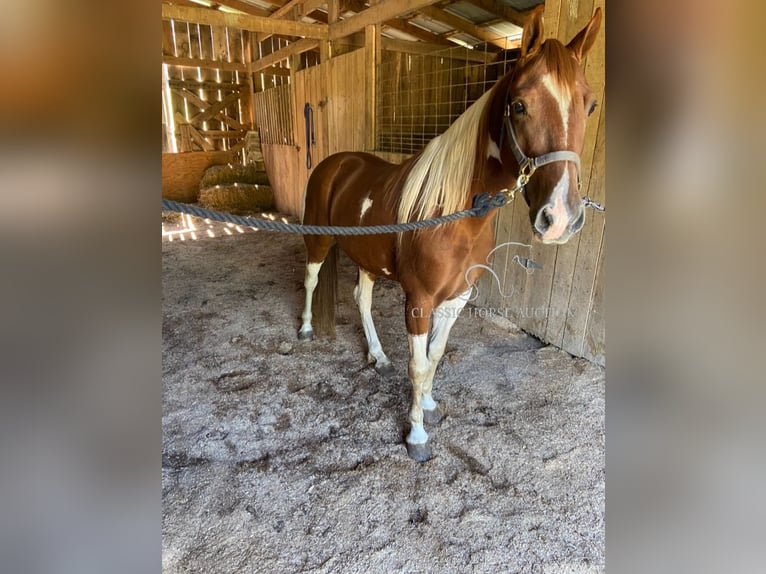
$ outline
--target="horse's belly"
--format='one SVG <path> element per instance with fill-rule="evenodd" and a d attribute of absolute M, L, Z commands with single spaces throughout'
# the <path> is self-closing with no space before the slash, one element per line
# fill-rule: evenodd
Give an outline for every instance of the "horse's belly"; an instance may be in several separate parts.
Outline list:
<path fill-rule="evenodd" d="M 341 249 L 360 267 L 366 271 L 375 275 L 397 280 L 396 269 L 394 255 L 394 236 L 370 235 L 372 236 L 337 236 L 336 239 Z"/>

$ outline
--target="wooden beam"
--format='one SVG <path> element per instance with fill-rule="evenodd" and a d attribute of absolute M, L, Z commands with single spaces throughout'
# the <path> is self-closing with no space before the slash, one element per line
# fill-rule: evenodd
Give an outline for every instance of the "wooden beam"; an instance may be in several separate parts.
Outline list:
<path fill-rule="evenodd" d="M 458 46 L 448 47 L 441 44 L 437 44 L 424 42 L 412 42 L 382 37 L 381 41 L 382 49 L 390 51 L 415 54 L 434 55 L 442 55 L 446 57 L 461 60 L 484 63 L 488 63 L 494 60 L 495 54 L 481 51 L 468 49 Z"/>
<path fill-rule="evenodd" d="M 224 6 L 235 9 L 246 14 L 263 17 L 269 17 L 271 13 L 258 7 L 241 0 L 215 0 L 213 4 Z"/>
<path fill-rule="evenodd" d="M 253 73 L 273 65 L 291 56 L 315 49 L 319 46 L 319 40 L 311 39 L 306 38 L 292 43 L 286 47 L 276 51 L 254 62 L 252 66 Z"/>
<path fill-rule="evenodd" d="M 176 88 L 194 90 L 202 89 L 207 90 L 240 91 L 246 88 L 244 84 L 209 81 L 183 80 L 179 79 L 168 79 L 168 85 L 172 88 Z"/>
<path fill-rule="evenodd" d="M 200 59 L 183 57 L 167 56 L 162 56 L 162 62 L 170 66 L 189 67 L 197 67 L 205 69 L 214 69 L 226 71 L 247 72 L 247 65 L 242 63 Z"/>
<path fill-rule="evenodd" d="M 289 13 L 292 9 L 304 4 L 307 0 L 289 0 L 288 2 L 278 9 L 271 14 L 270 18 L 280 18 L 284 15 Z"/>
<path fill-rule="evenodd" d="M 523 11 L 523 12 L 501 3 L 497 0 L 465 0 L 468 2 L 486 11 L 497 15 L 501 17 L 505 20 L 513 24 L 523 28 L 527 20 L 529 14 L 532 10 Z"/>
<path fill-rule="evenodd" d="M 336 40 L 343 37 L 364 29 L 366 26 L 389 20 L 408 13 L 417 11 L 436 2 L 438 0 L 384 0 L 379 3 L 348 19 L 329 25 L 329 36 L 330 40 Z"/>
<path fill-rule="evenodd" d="M 428 6 L 420 9 L 421 14 L 434 20 L 441 22 L 486 42 L 490 43 L 503 49 L 509 49 L 519 47 L 521 41 L 509 41 L 462 18 L 437 8 Z"/>
<path fill-rule="evenodd" d="M 377 81 L 381 58 L 381 24 L 373 24 L 365 26 L 365 66 L 366 70 L 365 79 L 365 129 L 367 136 L 365 144 L 367 150 L 372 151 L 376 149 L 377 87 Z M 376 5 L 376 0 L 370 0 L 372 8 Z"/>
<path fill-rule="evenodd" d="M 320 24 L 308 24 L 301 22 L 288 21 L 249 15 L 230 14 L 204 8 L 192 8 L 162 4 L 162 19 L 182 21 L 215 26 L 222 26 L 251 31 L 294 36 L 301 36 L 318 40 L 328 38 L 328 27 Z"/>

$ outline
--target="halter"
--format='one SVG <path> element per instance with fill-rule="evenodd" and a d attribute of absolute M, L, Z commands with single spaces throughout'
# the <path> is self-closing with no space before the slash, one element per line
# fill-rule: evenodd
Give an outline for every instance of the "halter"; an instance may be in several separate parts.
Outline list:
<path fill-rule="evenodd" d="M 580 169 L 580 156 L 575 152 L 568 150 L 553 151 L 542 155 L 530 158 L 523 152 L 517 140 L 510 117 L 510 106 L 506 105 L 500 139 L 500 147 L 502 147 L 506 131 L 511 135 L 508 141 L 510 147 L 519 165 L 519 173 L 515 188 L 511 190 L 502 190 L 511 200 L 517 191 L 524 192 L 524 188 L 535 171 L 541 166 L 560 161 L 570 161 L 576 164 L 578 177 L 578 192 L 581 188 Z"/>

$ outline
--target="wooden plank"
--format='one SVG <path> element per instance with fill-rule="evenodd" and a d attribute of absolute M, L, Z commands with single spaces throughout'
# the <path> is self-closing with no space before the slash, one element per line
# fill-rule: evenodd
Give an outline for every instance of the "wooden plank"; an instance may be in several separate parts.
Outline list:
<path fill-rule="evenodd" d="M 580 232 L 580 244 L 573 272 L 568 316 L 562 341 L 562 348 L 576 354 L 581 354 L 585 331 L 591 306 L 591 299 L 596 287 L 597 260 L 604 232 L 604 214 L 593 210 L 588 210 L 584 227 Z M 589 188 L 584 191 L 597 201 L 604 201 L 605 189 L 605 151 L 606 141 L 605 118 L 605 106 L 603 106 L 594 156 L 591 171 Z"/>
<path fill-rule="evenodd" d="M 436 2 L 438 0 L 382 0 L 381 2 L 354 16 L 342 21 L 335 23 L 329 24 L 329 40 L 335 40 L 364 29 L 366 26 L 375 24 L 398 17 L 405 14 L 417 11 Z"/>
<path fill-rule="evenodd" d="M 488 30 L 475 25 L 467 20 L 440 9 L 430 6 L 426 6 L 419 10 L 422 15 L 450 26 L 460 31 L 471 35 L 479 39 L 504 49 L 512 49 L 520 47 L 520 39 L 516 40 L 510 40 L 500 36 Z"/>
<path fill-rule="evenodd" d="M 167 21 L 162 21 L 162 50 L 163 56 L 175 56 L 174 38 L 173 35 L 171 22 Z"/>
<path fill-rule="evenodd" d="M 208 105 L 204 110 L 189 119 L 189 123 L 197 123 L 209 120 L 213 118 L 213 116 L 224 110 L 228 105 L 239 99 L 239 92 L 234 92 L 224 97 L 224 100 L 218 101 L 204 102 Z"/>
<path fill-rule="evenodd" d="M 365 28 L 365 66 L 366 72 L 364 80 L 365 88 L 365 107 L 364 111 L 365 119 L 364 123 L 367 136 L 364 149 L 369 150 L 376 150 L 376 131 L 378 74 L 381 61 L 380 25 L 370 25 Z"/>
<path fill-rule="evenodd" d="M 546 328 L 544 339 L 558 346 L 562 346 L 564 331 L 571 299 L 571 285 L 581 240 L 583 236 L 580 232 L 565 245 L 558 247 L 560 251 L 557 258 L 553 281 L 554 282 L 551 298 L 551 307 L 558 309 L 568 309 L 566 314 L 558 314 L 550 316 Z M 596 149 L 599 128 L 603 128 L 601 121 L 603 106 L 599 106 L 586 124 L 585 143 L 581 156 L 582 164 L 582 195 L 588 195 L 592 193 L 591 186 L 593 160 Z M 595 216 L 595 211 L 586 210 L 586 224 L 588 219 Z M 603 87 L 598 95 L 599 101 L 603 101 Z"/>
<path fill-rule="evenodd" d="M 216 69 L 234 72 L 234 71 L 243 73 L 247 72 L 247 65 L 234 62 L 223 62 L 211 60 L 206 60 L 195 58 L 167 56 L 162 56 L 162 62 L 171 66 L 199 68 L 216 70 Z"/>
<path fill-rule="evenodd" d="M 186 80 L 170 79 L 167 84 L 172 88 L 189 90 L 210 89 L 219 89 L 226 92 L 236 91 L 240 91 L 244 89 L 245 83 L 220 82 L 210 81 Z"/>
<path fill-rule="evenodd" d="M 289 0 L 289 1 L 270 15 L 271 18 L 280 18 L 306 2 L 306 0 Z"/>
<path fill-rule="evenodd" d="M 605 367 L 606 358 L 604 298 L 605 294 L 605 234 L 602 234 L 601 248 L 599 254 L 593 293 L 581 353 L 585 357 Z"/>
<path fill-rule="evenodd" d="M 185 127 L 189 130 L 189 134 L 194 142 L 204 151 L 211 151 L 215 148 L 211 143 L 204 138 L 194 126 L 187 124 Z"/>
<path fill-rule="evenodd" d="M 251 69 L 255 72 L 271 66 L 291 56 L 302 53 L 306 51 L 314 49 L 319 46 L 319 41 L 311 39 L 304 39 L 291 43 L 286 47 L 278 50 L 254 62 Z"/>
<path fill-rule="evenodd" d="M 187 102 L 197 107 L 199 110 L 204 111 L 210 104 L 202 100 L 196 95 L 188 90 L 184 89 L 171 89 L 171 93 L 176 95 L 187 100 Z"/>
<path fill-rule="evenodd" d="M 229 7 L 238 10 L 243 13 L 246 14 L 263 17 L 268 17 L 272 14 L 265 10 L 259 8 L 242 0 L 215 0 L 216 4 Z M 197 3 L 195 6 L 199 6 Z"/>
<path fill-rule="evenodd" d="M 262 32 L 317 39 L 328 39 L 328 28 L 323 25 L 260 17 L 246 14 L 233 14 L 202 8 L 194 8 L 162 4 L 162 19 L 205 24 L 213 26 L 224 26 L 257 32 Z"/>
<path fill-rule="evenodd" d="M 289 145 L 261 144 L 265 167 L 274 195 L 275 207 L 279 212 L 297 216 L 301 216 L 302 202 L 302 197 L 305 183 L 305 179 L 299 177 L 299 168 L 305 160 L 305 155 L 298 152 L 295 146 Z"/>

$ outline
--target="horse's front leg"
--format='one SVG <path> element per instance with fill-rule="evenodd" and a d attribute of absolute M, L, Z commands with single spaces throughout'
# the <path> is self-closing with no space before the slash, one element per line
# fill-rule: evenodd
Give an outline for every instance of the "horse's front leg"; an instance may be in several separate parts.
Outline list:
<path fill-rule="evenodd" d="M 406 440 L 407 448 L 409 456 L 419 462 L 424 462 L 431 458 L 432 454 L 428 441 L 428 435 L 424 429 L 422 401 L 423 397 L 423 386 L 427 379 L 431 368 L 428 356 L 428 332 L 433 305 L 430 300 L 412 298 L 408 296 L 406 306 L 406 324 L 407 328 L 410 354 L 408 373 L 412 386 L 412 399 L 410 411 L 410 418 L 411 428 Z"/>
<path fill-rule="evenodd" d="M 436 424 L 441 421 L 442 415 L 432 396 L 432 387 L 435 371 L 445 351 L 447 342 L 451 329 L 470 297 L 472 290 L 468 290 L 456 297 L 445 301 L 433 310 L 431 335 L 428 346 L 428 355 L 430 370 L 423 384 L 421 404 L 424 414 L 424 421 L 429 424 Z"/>

